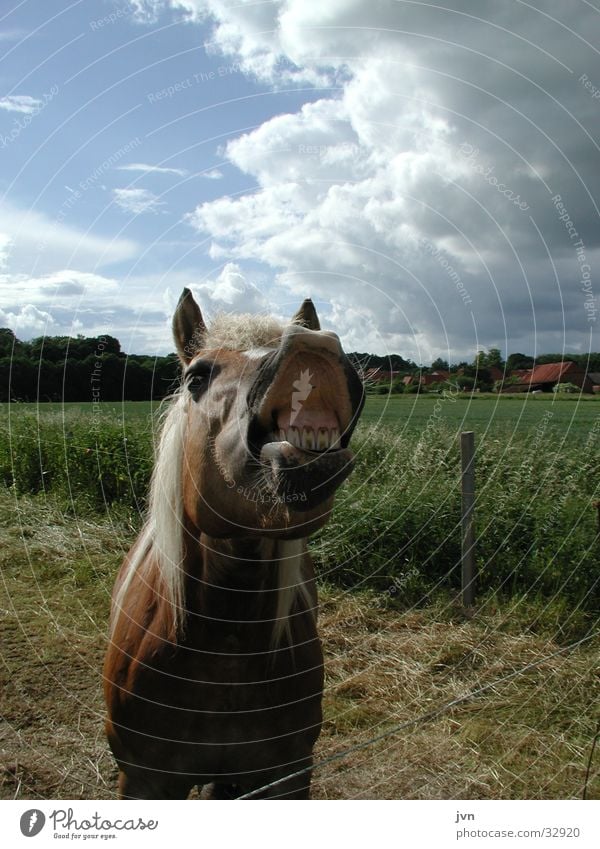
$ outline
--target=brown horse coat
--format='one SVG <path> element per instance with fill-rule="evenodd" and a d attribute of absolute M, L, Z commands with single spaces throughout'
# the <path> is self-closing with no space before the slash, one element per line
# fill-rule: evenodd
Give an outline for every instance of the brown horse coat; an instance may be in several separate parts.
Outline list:
<path fill-rule="evenodd" d="M 363 402 L 362 387 L 333 334 L 321 332 L 312 302 L 305 302 L 288 329 L 246 318 L 228 319 L 207 330 L 191 294 L 185 289 L 174 318 L 174 336 L 185 369 L 184 387 L 171 404 L 161 435 L 146 525 L 122 566 L 114 590 L 110 641 L 104 669 L 108 740 L 120 768 L 120 795 L 129 798 L 186 798 L 193 785 L 212 785 L 213 796 L 230 798 L 311 766 L 313 746 L 320 732 L 324 661 L 316 628 L 316 595 L 312 564 L 306 549 L 306 537 L 329 518 L 335 491 L 353 465 L 347 444 Z M 300 775 L 260 795 L 303 799 L 309 796 L 310 768 Z"/>

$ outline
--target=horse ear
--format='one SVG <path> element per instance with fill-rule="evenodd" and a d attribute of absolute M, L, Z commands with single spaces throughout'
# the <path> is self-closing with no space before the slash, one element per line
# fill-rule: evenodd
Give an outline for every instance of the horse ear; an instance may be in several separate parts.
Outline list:
<path fill-rule="evenodd" d="M 179 357 L 183 364 L 187 365 L 202 345 L 202 338 L 206 331 L 206 327 L 200 309 L 188 288 L 184 288 L 177 305 L 173 318 L 172 326 L 174 339 Z"/>
<path fill-rule="evenodd" d="M 314 305 L 311 299 L 305 299 L 301 306 L 292 319 L 292 324 L 298 324 L 312 330 L 320 331 L 320 322 Z"/>

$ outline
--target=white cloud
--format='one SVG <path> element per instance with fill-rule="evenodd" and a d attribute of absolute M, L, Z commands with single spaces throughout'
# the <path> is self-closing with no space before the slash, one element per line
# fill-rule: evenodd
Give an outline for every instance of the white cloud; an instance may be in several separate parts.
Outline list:
<path fill-rule="evenodd" d="M 59 305 L 77 309 L 78 302 L 71 299 L 81 299 L 84 295 L 93 300 L 96 305 L 111 303 L 118 288 L 118 280 L 93 273 L 72 269 L 64 269 L 46 275 L 32 276 L 21 274 L 0 274 L 0 307 L 14 309 L 18 306 L 23 307 L 28 304 L 49 308 Z"/>
<path fill-rule="evenodd" d="M 241 312 L 248 312 L 253 313 L 269 311 L 269 304 L 267 299 L 261 291 L 252 283 L 247 281 L 239 266 L 235 263 L 230 262 L 225 264 L 222 270 L 216 278 L 191 287 L 208 316 L 220 311 L 236 313 Z"/>
<path fill-rule="evenodd" d="M 27 95 L 10 95 L 0 98 L 0 109 L 5 111 L 26 114 L 31 114 L 39 111 L 43 104 L 41 100 Z"/>
<path fill-rule="evenodd" d="M 23 38 L 28 34 L 27 30 L 23 29 L 14 28 L 14 29 L 0 31 L 0 41 L 17 41 Z"/>
<path fill-rule="evenodd" d="M 120 166 L 115 170 L 149 173 L 171 174 L 182 177 L 187 175 L 188 171 L 181 169 L 159 166 L 142 163 L 133 163 Z"/>
<path fill-rule="evenodd" d="M 8 235 L 0 232 L 0 269 L 6 268 L 9 260 L 12 243 L 12 238 Z"/>
<path fill-rule="evenodd" d="M 52 335 L 72 335 L 80 332 L 90 337 L 108 333 L 120 340 L 123 350 L 133 353 L 166 353 L 173 350 L 171 322 L 174 307 L 181 292 L 197 274 L 197 270 L 171 270 L 168 275 L 148 273 L 117 278 L 71 268 L 40 276 L 7 274 L 0 275 L 0 326 L 4 324 L 12 328 L 20 339 L 28 339 L 46 332 Z M 219 299 L 213 303 L 206 294 L 202 293 L 202 307 L 214 310 L 225 308 L 225 302 Z M 48 327 L 41 326 L 47 321 Z"/>
<path fill-rule="evenodd" d="M 139 246 L 132 240 L 119 238 L 111 239 L 84 232 L 68 225 L 58 216 L 54 219 L 44 213 L 31 209 L 23 209 L 5 201 L 0 207 L 0 248 L 10 271 L 15 274 L 41 274 L 67 267 L 101 267 L 132 258 L 139 255 Z"/>
<path fill-rule="evenodd" d="M 207 179 L 214 180 L 223 179 L 223 173 L 218 168 L 214 168 L 202 173 L 201 172 L 201 176 Z"/>
<path fill-rule="evenodd" d="M 256 192 L 237 198 L 224 197 L 199 205 L 187 220 L 212 238 L 211 256 L 263 262 L 277 272 L 280 286 L 324 298 L 347 337 L 382 350 L 397 347 L 417 359 L 448 352 L 459 357 L 483 344 L 546 350 L 558 343 L 557 329 L 565 326 L 565 347 L 585 345 L 590 329 L 577 254 L 551 199 L 559 193 L 575 221 L 590 264 L 600 246 L 599 214 L 594 199 L 600 192 L 598 149 L 592 129 L 599 105 L 580 79 L 600 81 L 597 53 L 585 43 L 596 43 L 600 26 L 598 12 L 554 2 L 541 13 L 531 6 L 509 7 L 484 0 L 476 7 L 459 0 L 450 7 L 354 0 L 276 0 L 265 5 L 224 0 L 171 0 L 171 7 L 214 22 L 212 46 L 276 87 L 291 77 L 301 80 L 336 79 L 338 92 L 309 103 L 293 114 L 278 115 L 226 145 L 225 158 L 259 184 Z M 477 151 L 475 168 L 465 150 Z M 525 202 L 525 211 L 512 201 L 517 196 Z"/>
<path fill-rule="evenodd" d="M 158 19 L 161 12 L 165 5 L 164 0 L 128 0 L 132 9 L 134 17 L 140 22 L 147 24 L 155 23 Z"/>
<path fill-rule="evenodd" d="M 17 337 L 25 339 L 48 332 L 49 329 L 52 333 L 52 327 L 55 323 L 54 319 L 50 313 L 39 309 L 34 304 L 27 304 L 15 311 L 6 311 L 0 308 L 0 324 L 4 327 L 8 327 L 14 331 Z"/>
<path fill-rule="evenodd" d="M 160 200 L 158 196 L 148 190 L 140 188 L 127 188 L 123 189 L 114 189 L 113 194 L 116 204 L 124 211 L 133 215 L 137 215 L 149 212 L 156 213 L 159 211 L 159 207 L 165 205 Z"/>

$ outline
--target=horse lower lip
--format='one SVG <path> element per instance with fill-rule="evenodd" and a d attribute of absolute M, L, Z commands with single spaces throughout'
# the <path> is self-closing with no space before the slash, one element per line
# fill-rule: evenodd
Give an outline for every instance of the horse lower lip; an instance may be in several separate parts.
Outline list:
<path fill-rule="evenodd" d="M 260 456 L 266 478 L 272 488 L 293 511 L 305 512 L 332 498 L 339 486 L 352 470 L 353 464 L 353 453 L 348 449 L 328 450 L 320 452 L 314 452 L 298 448 L 288 442 L 267 442 L 261 447 Z"/>

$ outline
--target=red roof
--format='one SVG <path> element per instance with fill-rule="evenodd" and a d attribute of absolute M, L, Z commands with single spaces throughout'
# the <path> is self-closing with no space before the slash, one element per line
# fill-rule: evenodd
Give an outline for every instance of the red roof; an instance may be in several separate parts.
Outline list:
<path fill-rule="evenodd" d="M 449 376 L 449 372 L 438 370 L 429 374 L 425 374 L 420 377 L 420 381 L 422 385 L 427 386 L 433 383 L 439 383 L 447 381 Z"/>
<path fill-rule="evenodd" d="M 549 363 L 536 366 L 527 374 L 521 378 L 521 382 L 528 383 L 551 383 L 562 382 L 564 376 L 570 372 L 578 370 L 576 364 L 570 360 L 565 362 Z"/>
<path fill-rule="evenodd" d="M 367 369 L 364 373 L 364 379 L 368 381 L 381 382 L 390 382 L 400 373 L 397 371 L 385 371 L 380 367 Z"/>

